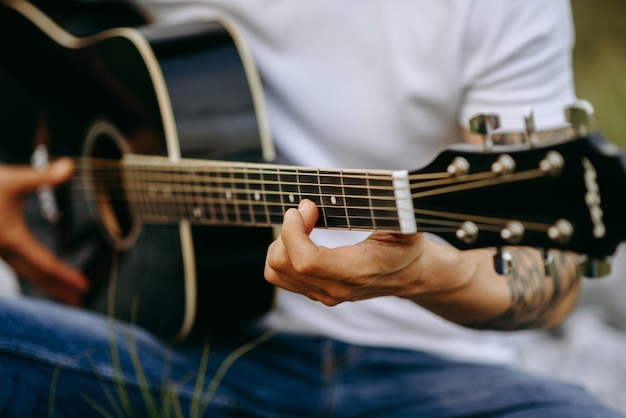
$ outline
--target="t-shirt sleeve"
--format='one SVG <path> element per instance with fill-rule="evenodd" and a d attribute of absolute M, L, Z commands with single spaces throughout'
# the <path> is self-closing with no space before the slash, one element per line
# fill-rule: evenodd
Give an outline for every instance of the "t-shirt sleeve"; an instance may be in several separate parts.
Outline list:
<path fill-rule="evenodd" d="M 458 115 L 460 124 L 466 128 L 470 118 L 478 113 L 493 112 L 500 114 L 504 129 L 518 130 L 523 128 L 523 116 L 525 108 L 533 108 L 538 129 L 549 129 L 565 125 L 564 108 L 575 100 L 572 64 L 572 53 L 574 41 L 574 32 L 571 8 L 568 0 L 526 0 L 522 1 L 476 0 L 468 13 L 462 71 L 464 92 Z"/>

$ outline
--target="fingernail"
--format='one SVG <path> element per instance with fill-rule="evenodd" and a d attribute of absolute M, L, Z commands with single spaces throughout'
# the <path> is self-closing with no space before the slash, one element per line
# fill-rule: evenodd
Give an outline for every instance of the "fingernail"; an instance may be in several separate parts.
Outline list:
<path fill-rule="evenodd" d="M 300 201 L 298 206 L 298 210 L 301 212 L 305 211 L 310 207 L 311 203 L 310 201 L 305 199 L 305 200 Z"/>
<path fill-rule="evenodd" d="M 66 175 L 68 171 L 72 170 L 73 164 L 71 160 L 67 158 L 63 158 L 56 161 L 51 164 L 50 168 L 52 175 L 57 176 L 62 176 Z"/>

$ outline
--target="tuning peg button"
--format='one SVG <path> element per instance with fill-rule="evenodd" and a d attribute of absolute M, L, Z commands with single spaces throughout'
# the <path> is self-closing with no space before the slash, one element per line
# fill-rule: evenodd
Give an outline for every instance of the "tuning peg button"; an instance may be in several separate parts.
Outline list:
<path fill-rule="evenodd" d="M 515 160 L 510 156 L 505 154 L 500 156 L 497 161 L 493 163 L 491 167 L 492 171 L 496 174 L 501 175 L 509 174 L 515 171 L 516 165 Z"/>
<path fill-rule="evenodd" d="M 594 110 L 592 104 L 585 100 L 578 100 L 566 108 L 566 118 L 572 127 L 576 132 L 578 136 L 587 136 L 594 122 Z"/>
<path fill-rule="evenodd" d="M 492 113 L 482 113 L 470 118 L 469 125 L 470 132 L 477 134 L 482 135 L 484 146 L 486 150 L 491 150 L 493 146 L 493 140 L 492 136 L 493 132 L 501 126 L 501 123 L 499 115 Z"/>
<path fill-rule="evenodd" d="M 478 226 L 474 223 L 470 221 L 467 221 L 462 223 L 458 230 L 456 232 L 456 236 L 458 240 L 466 244 L 472 244 L 476 239 L 478 235 L 479 231 Z"/>
<path fill-rule="evenodd" d="M 565 164 L 563 157 L 558 152 L 554 151 L 549 151 L 545 158 L 540 161 L 539 167 L 543 172 L 552 176 L 556 176 L 560 174 Z"/>
<path fill-rule="evenodd" d="M 555 273 L 554 256 L 551 250 L 543 247 L 542 252 L 543 259 L 544 265 L 544 271 L 546 276 L 549 277 L 555 277 Z"/>
<path fill-rule="evenodd" d="M 579 263 L 578 268 L 579 274 L 584 277 L 591 278 L 599 278 L 604 277 L 610 274 L 612 269 L 611 261 L 607 258 L 589 257 L 584 257 L 582 261 Z"/>
<path fill-rule="evenodd" d="M 549 228 L 547 232 L 549 238 L 553 241 L 558 243 L 563 244 L 567 243 L 571 238 L 573 234 L 574 230 L 572 224 L 568 221 L 564 219 L 559 219 L 554 225 Z"/>
<path fill-rule="evenodd" d="M 536 127 L 534 115 L 532 108 L 527 108 L 524 115 L 524 121 L 525 127 L 526 139 L 528 143 L 531 147 L 535 147 L 539 144 L 539 140 Z"/>
<path fill-rule="evenodd" d="M 512 244 L 516 244 L 520 242 L 524 235 L 525 229 L 522 223 L 518 221 L 510 221 L 503 230 L 502 229 L 500 234 L 502 239 Z"/>
<path fill-rule="evenodd" d="M 513 265 L 512 256 L 510 252 L 503 248 L 498 248 L 496 253 L 494 256 L 494 267 L 497 273 L 504 275 L 509 275 L 513 269 Z"/>
<path fill-rule="evenodd" d="M 451 175 L 455 177 L 465 175 L 469 173 L 470 168 L 470 164 L 465 158 L 461 157 L 456 157 L 453 161 L 447 168 L 447 172 Z"/>

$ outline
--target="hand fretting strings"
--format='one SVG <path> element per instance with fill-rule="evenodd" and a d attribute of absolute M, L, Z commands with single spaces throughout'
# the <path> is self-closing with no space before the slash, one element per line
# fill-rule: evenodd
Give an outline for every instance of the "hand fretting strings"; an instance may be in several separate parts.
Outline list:
<path fill-rule="evenodd" d="M 392 171 L 376 170 L 369 171 L 321 169 L 304 167 L 202 160 L 185 160 L 173 163 L 162 157 L 126 155 L 124 161 L 83 157 L 76 158 L 75 187 L 82 188 L 89 193 L 105 192 L 109 200 L 126 200 L 142 221 L 155 223 L 174 222 L 185 218 L 199 224 L 216 225 L 230 224 L 266 226 L 280 224 L 285 210 L 296 206 L 301 199 L 309 198 L 317 204 L 321 212 L 321 227 L 342 229 L 398 231 Z M 456 177 L 447 172 L 412 174 L 408 177 L 411 184 L 412 200 L 545 177 L 546 173 L 538 168 L 525 171 L 501 175 L 489 171 Z M 497 230 L 508 223 L 510 219 L 472 215 L 461 213 L 415 208 L 414 212 L 420 230 L 428 232 L 453 232 L 463 221 L 473 221 L 486 230 Z M 546 232 L 550 224 L 524 223 L 527 229 Z"/>

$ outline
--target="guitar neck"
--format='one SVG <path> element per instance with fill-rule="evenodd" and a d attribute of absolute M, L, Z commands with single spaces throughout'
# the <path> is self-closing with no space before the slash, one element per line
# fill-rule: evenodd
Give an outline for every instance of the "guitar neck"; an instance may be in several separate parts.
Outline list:
<path fill-rule="evenodd" d="M 355 230 L 399 232 L 415 232 L 415 217 L 409 189 L 408 173 L 404 171 L 324 169 L 266 164 L 184 159 L 176 162 L 160 157 L 126 154 L 122 161 L 121 173 L 125 198 L 129 203 L 133 214 L 145 223 L 169 223 L 187 220 L 196 225 L 265 226 L 281 225 L 285 210 L 297 206 L 302 199 L 310 199 L 318 205 L 320 215 L 316 226 L 321 228 Z"/>

